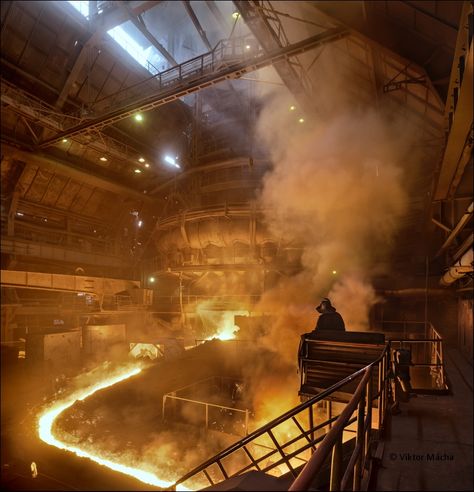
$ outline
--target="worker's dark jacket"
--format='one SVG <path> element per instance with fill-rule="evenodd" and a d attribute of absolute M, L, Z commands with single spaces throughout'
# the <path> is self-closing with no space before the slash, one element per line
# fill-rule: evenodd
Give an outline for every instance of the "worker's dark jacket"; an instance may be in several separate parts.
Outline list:
<path fill-rule="evenodd" d="M 345 331 L 345 325 L 342 316 L 338 312 L 334 311 L 335 312 L 329 312 L 320 314 L 315 328 L 316 333 L 327 330 L 340 331 Z"/>

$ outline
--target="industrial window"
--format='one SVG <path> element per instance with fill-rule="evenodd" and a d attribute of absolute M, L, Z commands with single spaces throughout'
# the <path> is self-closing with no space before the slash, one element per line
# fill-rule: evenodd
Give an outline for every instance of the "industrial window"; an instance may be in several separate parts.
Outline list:
<path fill-rule="evenodd" d="M 111 29 L 107 32 L 112 38 L 118 44 L 137 62 L 142 66 L 150 73 L 154 75 L 168 67 L 168 63 L 164 58 L 149 42 L 141 32 L 129 21 L 127 21 Z M 73 1 L 69 0 L 70 4 L 85 17 L 89 19 L 89 1 Z"/>
<path fill-rule="evenodd" d="M 69 1 L 70 4 L 80 13 L 85 17 L 88 18 L 89 16 L 89 1 Z"/>

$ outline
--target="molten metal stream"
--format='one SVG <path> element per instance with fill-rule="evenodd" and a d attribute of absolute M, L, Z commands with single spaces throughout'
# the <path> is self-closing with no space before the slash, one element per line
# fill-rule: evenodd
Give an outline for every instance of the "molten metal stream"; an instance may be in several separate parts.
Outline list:
<path fill-rule="evenodd" d="M 52 430 L 53 424 L 56 418 L 63 412 L 74 404 L 76 400 L 84 400 L 98 391 L 111 386 L 119 382 L 129 378 L 141 372 L 141 368 L 135 368 L 131 370 L 128 369 L 124 372 L 99 382 L 70 396 L 70 399 L 55 403 L 45 413 L 40 416 L 38 423 L 38 429 L 39 437 L 46 443 L 73 453 L 80 457 L 87 458 L 95 462 L 119 472 L 129 475 L 147 484 L 165 488 L 170 486 L 174 482 L 165 481 L 160 479 L 154 474 L 140 469 L 134 468 L 96 456 L 77 447 L 69 445 L 61 441 L 53 435 Z M 182 487 L 180 490 L 189 490 Z"/>

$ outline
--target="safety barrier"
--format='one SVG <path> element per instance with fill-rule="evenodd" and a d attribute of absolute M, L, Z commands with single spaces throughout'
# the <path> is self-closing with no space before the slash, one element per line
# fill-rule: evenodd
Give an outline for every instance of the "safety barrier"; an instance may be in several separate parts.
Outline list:
<path fill-rule="evenodd" d="M 377 401 L 378 417 L 377 433 L 383 428 L 389 397 L 389 380 L 390 346 L 388 343 L 382 354 L 375 361 L 263 426 L 194 469 L 176 481 L 170 489 L 174 490 L 180 484 L 192 483 L 193 488 L 201 488 L 218 483 L 234 476 L 253 470 L 279 475 L 288 474 L 294 478 L 298 477 L 290 490 L 306 490 L 332 451 L 330 490 L 340 490 L 339 486 L 347 486 L 352 475 L 354 489 L 359 488 L 364 470 L 364 465 L 371 449 L 371 444 L 376 434 L 372 426 L 372 406 Z M 314 418 L 317 404 L 330 397 L 336 391 L 357 378 L 362 378 L 353 396 L 341 414 L 317 423 Z M 345 469 L 342 469 L 342 452 L 344 431 L 355 422 L 357 427 L 355 448 Z M 378 368 L 378 382 L 375 392 L 372 383 L 372 370 Z M 298 474 L 302 463 L 307 463 L 302 472 Z M 332 427 L 327 434 L 321 432 Z M 314 451 L 310 459 L 307 455 Z M 352 415 L 357 408 L 356 416 Z"/>

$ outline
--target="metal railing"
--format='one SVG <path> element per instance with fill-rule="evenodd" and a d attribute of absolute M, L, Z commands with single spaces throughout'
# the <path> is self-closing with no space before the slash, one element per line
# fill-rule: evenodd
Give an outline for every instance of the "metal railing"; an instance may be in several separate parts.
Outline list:
<path fill-rule="evenodd" d="M 412 360 L 409 367 L 429 367 L 431 376 L 435 378 L 436 382 L 436 389 L 441 390 L 448 390 L 443 357 L 443 339 L 439 333 L 429 321 L 425 327 L 425 333 L 423 337 L 412 339 L 408 338 L 390 339 L 391 349 L 409 349 L 412 355 Z"/>
<path fill-rule="evenodd" d="M 211 403 L 194 399 L 181 397 L 176 396 L 172 394 L 165 394 L 163 397 L 162 407 L 162 411 L 163 417 L 165 416 L 166 402 L 169 400 L 181 401 L 189 403 L 203 407 L 205 413 L 204 418 L 205 424 L 205 428 L 208 429 L 210 428 L 209 423 L 209 412 L 210 408 L 213 408 L 230 412 L 243 415 L 244 421 L 244 435 L 248 435 L 249 420 L 250 414 L 250 409 L 241 409 L 234 407 L 230 407 L 223 405 Z"/>
<path fill-rule="evenodd" d="M 175 66 L 171 67 L 133 85 L 97 101 L 91 106 L 91 110 L 102 112 L 115 107 L 121 103 L 131 103 L 133 96 L 141 99 L 146 95 L 150 95 L 157 91 L 194 79 L 213 72 L 228 63 L 239 61 L 262 54 L 262 48 L 252 45 L 252 51 L 246 48 L 253 39 L 252 35 L 219 41 L 212 50 Z"/>
<path fill-rule="evenodd" d="M 376 399 L 378 408 L 378 433 L 383 428 L 389 397 L 389 380 L 390 347 L 388 343 L 378 359 L 310 399 L 263 426 L 194 469 L 175 482 L 171 488 L 174 491 L 177 485 L 192 481 L 194 487 L 203 487 L 216 484 L 231 477 L 252 470 L 280 475 L 288 473 L 296 478 L 302 462 L 308 462 L 299 479 L 291 490 L 307 490 L 311 481 L 322 467 L 328 455 L 332 451 L 330 490 L 339 490 L 339 486 L 347 486 L 350 477 L 354 476 L 353 483 L 354 489 L 358 489 L 363 474 L 365 461 L 369 453 L 374 435 L 372 424 L 372 405 Z M 329 397 L 342 387 L 360 377 L 362 379 L 350 401 L 341 414 L 318 423 L 314 420 L 316 405 Z M 355 449 L 345 470 L 342 470 L 342 455 L 343 433 L 354 422 L 357 428 Z M 379 375 L 376 392 L 372 386 L 372 370 L 377 366 Z M 335 424 L 327 434 L 320 434 L 330 427 Z M 310 459 L 307 455 L 314 451 Z"/>

